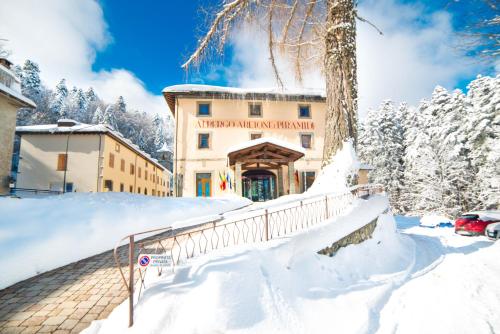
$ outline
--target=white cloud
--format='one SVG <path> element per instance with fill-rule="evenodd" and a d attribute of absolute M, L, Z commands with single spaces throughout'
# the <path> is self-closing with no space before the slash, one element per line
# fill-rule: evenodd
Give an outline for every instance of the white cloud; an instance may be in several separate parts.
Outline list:
<path fill-rule="evenodd" d="M 358 22 L 358 74 L 360 115 L 364 115 L 368 107 L 375 107 L 384 99 L 390 98 L 396 101 L 406 101 L 413 104 L 429 96 L 437 84 L 453 89 L 461 78 L 477 73 L 479 68 L 453 47 L 456 36 L 452 28 L 450 15 L 442 10 L 428 15 L 420 6 L 399 4 L 393 0 L 369 0 L 362 3 L 359 7 L 360 15 L 370 20 L 383 30 L 384 35 L 380 36 L 373 28 L 363 22 Z M 246 27 L 236 32 L 232 40 L 234 53 L 231 65 L 226 68 L 217 67 L 210 75 L 225 75 L 231 85 L 250 87 L 275 86 L 276 83 L 268 57 L 267 44 L 267 36 L 257 30 Z M 313 88 L 324 88 L 324 81 L 321 77 L 319 70 L 309 72 L 304 81 L 304 87 Z M 295 87 L 293 71 L 280 59 L 281 68 L 287 86 Z"/>
<path fill-rule="evenodd" d="M 32 59 L 40 65 L 42 78 L 48 85 L 53 87 L 61 78 L 66 78 L 69 85 L 75 85 L 81 87 L 93 86 L 100 96 L 107 101 L 114 102 L 119 95 L 123 95 L 131 107 L 150 112 L 166 114 L 169 109 L 161 96 L 155 95 L 147 91 L 143 83 L 132 73 L 124 69 L 112 69 L 108 71 L 93 72 L 92 67 L 96 54 L 110 43 L 112 39 L 108 32 L 102 9 L 96 0 L 31 0 L 1 0 L 0 5 L 0 37 L 8 40 L 5 46 L 12 51 L 12 60 L 17 63 L 22 63 L 26 59 Z"/>

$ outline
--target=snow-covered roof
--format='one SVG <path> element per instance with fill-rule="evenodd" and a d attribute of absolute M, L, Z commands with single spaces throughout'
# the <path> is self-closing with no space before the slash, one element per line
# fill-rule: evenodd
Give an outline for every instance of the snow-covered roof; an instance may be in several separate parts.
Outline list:
<path fill-rule="evenodd" d="M 270 137 L 265 137 L 247 141 L 243 142 L 233 146 L 228 149 L 227 154 L 235 152 L 254 146 L 266 143 L 275 144 L 273 145 L 279 146 L 295 151 L 305 154 L 306 153 L 305 149 L 300 146 L 276 138 Z"/>
<path fill-rule="evenodd" d="M 177 85 L 169 86 L 163 89 L 162 93 L 183 93 L 202 92 L 231 94 L 235 95 L 250 94 L 264 94 L 287 95 L 308 96 L 325 97 L 325 91 L 314 89 L 305 88 L 297 89 L 286 89 L 288 88 L 281 89 L 274 87 L 243 88 L 235 87 L 229 87 L 208 85 L 190 84 Z"/>
<path fill-rule="evenodd" d="M 372 165 L 365 163 L 360 163 L 359 169 L 366 170 L 371 170 L 375 169 Z"/>
<path fill-rule="evenodd" d="M 173 153 L 171 149 L 168 147 L 166 143 L 164 143 L 162 147 L 158 150 L 156 151 L 159 153 L 167 152 L 172 153 Z"/>
<path fill-rule="evenodd" d="M 60 123 L 74 122 L 77 125 L 71 126 L 61 126 L 57 124 L 34 125 L 26 126 L 20 126 L 16 127 L 16 133 L 48 134 L 81 133 L 104 133 L 110 135 L 123 144 L 129 147 L 164 171 L 166 168 L 160 164 L 157 160 L 151 157 L 151 155 L 141 150 L 138 146 L 128 139 L 124 137 L 121 133 L 115 130 L 110 126 L 106 124 L 86 124 L 67 119 L 62 119 L 57 122 Z"/>
<path fill-rule="evenodd" d="M 175 114 L 175 96 L 197 96 L 207 98 L 233 98 L 259 100 L 276 100 L 281 99 L 285 100 L 324 101 L 326 97 L 324 90 L 306 88 L 282 89 L 274 87 L 242 88 L 192 84 L 183 84 L 165 87 L 162 91 L 173 114 Z"/>
<path fill-rule="evenodd" d="M 22 93 L 15 90 L 11 88 L 0 82 L 0 94 L 6 95 L 6 96 L 15 100 L 22 106 L 20 107 L 29 107 L 36 108 L 36 104 L 30 99 L 21 94 Z"/>

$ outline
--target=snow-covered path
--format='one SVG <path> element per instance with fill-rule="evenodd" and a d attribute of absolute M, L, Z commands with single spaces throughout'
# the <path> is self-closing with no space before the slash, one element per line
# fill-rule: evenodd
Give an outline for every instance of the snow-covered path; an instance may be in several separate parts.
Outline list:
<path fill-rule="evenodd" d="M 451 228 L 426 228 L 418 226 L 418 219 L 399 218 L 396 231 L 392 215 L 381 215 L 372 238 L 358 245 L 351 245 L 341 249 L 331 258 L 316 254 L 317 244 L 325 244 L 337 234 L 345 235 L 342 229 L 354 223 L 353 217 L 370 216 L 380 199 L 374 198 L 365 203 L 359 201 L 345 217 L 270 245 L 264 244 L 229 250 L 197 259 L 171 277 L 167 277 L 150 286 L 137 306 L 134 328 L 127 329 L 127 304 L 122 304 L 105 321 L 93 323 L 84 333 L 243 333 L 439 333 L 496 333 L 500 327 L 500 242 L 494 243 L 483 237 L 465 237 L 454 234 Z"/>
<path fill-rule="evenodd" d="M 494 333 L 500 329 L 500 243 L 495 244 L 483 237 L 465 237 L 454 234 L 452 229 L 447 228 L 429 229 L 416 226 L 403 226 L 402 231 L 415 242 L 416 262 L 409 279 L 392 292 L 391 296 L 380 312 L 379 333 Z"/>

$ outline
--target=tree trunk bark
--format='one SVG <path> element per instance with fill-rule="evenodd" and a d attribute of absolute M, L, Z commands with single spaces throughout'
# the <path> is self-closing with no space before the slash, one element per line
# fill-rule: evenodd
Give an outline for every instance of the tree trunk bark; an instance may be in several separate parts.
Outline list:
<path fill-rule="evenodd" d="M 327 109 L 325 127 L 325 135 L 322 166 L 327 165 L 335 153 L 342 148 L 342 143 L 351 137 L 355 146 L 357 133 L 357 96 L 356 57 L 356 36 L 355 7 L 354 0 L 327 0 L 327 12 L 325 48 L 326 105 Z"/>

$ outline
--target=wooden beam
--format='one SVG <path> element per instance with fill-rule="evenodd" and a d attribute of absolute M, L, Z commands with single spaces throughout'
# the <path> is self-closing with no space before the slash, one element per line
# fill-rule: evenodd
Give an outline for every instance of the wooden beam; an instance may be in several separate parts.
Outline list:
<path fill-rule="evenodd" d="M 247 163 L 281 163 L 286 164 L 292 161 L 289 159 L 242 159 L 237 161 Z"/>

